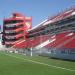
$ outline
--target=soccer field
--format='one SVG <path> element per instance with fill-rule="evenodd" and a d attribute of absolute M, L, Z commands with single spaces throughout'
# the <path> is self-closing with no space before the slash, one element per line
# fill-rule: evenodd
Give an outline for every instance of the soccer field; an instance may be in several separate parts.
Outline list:
<path fill-rule="evenodd" d="M 32 57 L 19 54 L 11 53 L 0 52 L 0 75 L 75 75 L 75 62 L 67 61 L 52 59 L 51 59 L 47 57 L 36 56 L 32 56 Z"/>

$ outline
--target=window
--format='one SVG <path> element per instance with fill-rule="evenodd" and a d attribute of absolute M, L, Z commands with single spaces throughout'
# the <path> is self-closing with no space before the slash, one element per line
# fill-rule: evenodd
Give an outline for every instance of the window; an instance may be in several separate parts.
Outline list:
<path fill-rule="evenodd" d="M 4 21 L 4 25 L 5 24 L 17 23 L 23 22 L 23 20 L 7 20 L 9 21 Z"/>
<path fill-rule="evenodd" d="M 18 40 L 24 39 L 24 37 L 23 36 L 19 37 L 17 40 L 16 37 L 12 39 L 9 39 L 5 38 L 5 41 L 8 42 L 13 41 L 14 42 Z"/>
<path fill-rule="evenodd" d="M 15 34 L 19 34 L 25 32 L 22 30 L 17 33 Z"/>
<path fill-rule="evenodd" d="M 15 28 L 20 28 L 24 26 L 23 24 L 20 25 Z"/>
<path fill-rule="evenodd" d="M 11 27 L 7 27 L 5 26 L 6 31 L 7 30 L 16 29 L 16 26 Z"/>

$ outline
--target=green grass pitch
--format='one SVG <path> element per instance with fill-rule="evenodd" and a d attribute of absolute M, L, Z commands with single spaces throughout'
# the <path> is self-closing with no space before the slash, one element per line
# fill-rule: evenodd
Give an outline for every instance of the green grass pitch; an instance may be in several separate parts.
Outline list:
<path fill-rule="evenodd" d="M 19 54 L 11 53 L 0 52 L 0 75 L 75 75 L 75 62 L 67 61 L 52 59 L 51 59 L 47 57 L 36 56 L 32 56 L 32 57 Z"/>

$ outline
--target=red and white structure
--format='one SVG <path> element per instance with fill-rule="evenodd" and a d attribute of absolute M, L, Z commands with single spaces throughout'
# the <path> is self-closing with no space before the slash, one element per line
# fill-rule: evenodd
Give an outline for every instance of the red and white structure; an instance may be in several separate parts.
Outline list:
<path fill-rule="evenodd" d="M 18 43 L 26 39 L 26 36 L 25 36 L 28 32 L 28 30 L 32 28 L 32 17 L 27 17 L 19 13 L 13 13 L 12 17 L 4 19 L 3 26 L 3 36 L 2 40 L 3 38 L 2 45 L 3 43 L 6 47 L 10 47 L 16 44 L 17 43 Z"/>
<path fill-rule="evenodd" d="M 35 27 L 31 29 L 29 27 L 29 31 L 28 29 L 24 29 L 24 30 L 25 34 L 23 35 L 25 38 L 18 42 L 15 42 L 14 46 L 13 44 L 12 47 L 17 48 L 25 48 L 32 49 L 32 48 L 36 50 L 37 50 L 41 49 L 42 51 L 45 50 L 47 54 L 48 53 L 51 57 L 55 57 L 65 59 L 75 60 L 75 8 L 71 8 L 71 9 L 65 11 L 53 17 L 47 19 L 42 22 Z M 25 31 L 28 30 L 27 34 Z M 5 21 L 9 20 L 7 19 L 5 20 L 3 21 Z M 22 36 L 22 32 L 20 35 Z M 10 25 L 13 26 L 13 24 Z M 18 35 L 17 37 L 19 37 Z"/>

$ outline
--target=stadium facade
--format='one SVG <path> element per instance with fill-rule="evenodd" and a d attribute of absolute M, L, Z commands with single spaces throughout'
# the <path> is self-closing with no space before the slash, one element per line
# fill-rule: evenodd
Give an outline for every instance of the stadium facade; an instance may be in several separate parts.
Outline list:
<path fill-rule="evenodd" d="M 10 47 L 16 44 L 17 43 L 18 43 L 24 40 L 25 39 L 26 39 L 25 35 L 28 33 L 28 29 L 31 29 L 32 27 L 32 17 L 27 17 L 19 13 L 13 13 L 12 17 L 4 19 L 3 26 L 3 33 L 2 40 L 3 38 L 2 43 L 2 44 L 6 46 L 6 47 Z"/>
<path fill-rule="evenodd" d="M 52 57 L 60 58 L 64 59 L 68 59 L 75 60 L 75 8 L 71 8 L 71 9 L 64 11 L 52 17 L 45 20 L 33 28 L 31 30 L 31 26 L 30 28 L 24 28 L 24 30 L 23 28 L 24 34 L 22 31 L 19 35 L 19 32 L 17 35 L 13 34 L 12 35 L 15 35 L 13 36 L 18 38 L 16 39 L 21 39 L 20 41 L 16 42 L 15 39 L 14 37 L 14 42 L 13 39 L 13 37 L 9 38 L 7 41 L 6 37 L 7 39 L 10 34 L 11 37 L 11 35 L 12 31 L 9 32 L 11 33 L 7 32 L 6 33 L 6 29 L 11 29 L 9 28 L 4 28 L 4 33 L 5 33 L 3 37 L 4 38 L 6 39 L 3 39 L 3 43 L 7 46 L 8 44 L 15 48 L 22 48 L 31 49 L 38 50 L 40 49 L 44 55 L 45 52 L 45 54 L 49 54 Z M 14 25 L 18 27 L 15 28 L 18 28 L 17 32 L 18 32 L 23 29 L 21 27 L 20 24 L 22 23 L 18 22 L 18 24 L 12 24 L 12 23 L 14 19 L 15 22 L 17 20 L 13 17 L 13 20 L 11 19 L 12 18 L 6 19 L 4 21 L 4 25 L 2 26 L 10 26 L 11 24 L 11 27 L 14 27 Z M 10 43 L 9 40 L 12 41 L 15 43 L 11 45 L 11 41 Z M 25 26 L 27 25 L 24 22 Z M 17 19 L 20 20 L 20 18 Z M 22 20 L 25 21 L 25 19 Z M 32 22 L 31 19 L 30 22 Z M 7 24 L 10 23 L 9 25 Z M 10 21 L 12 22 L 9 22 Z"/>

